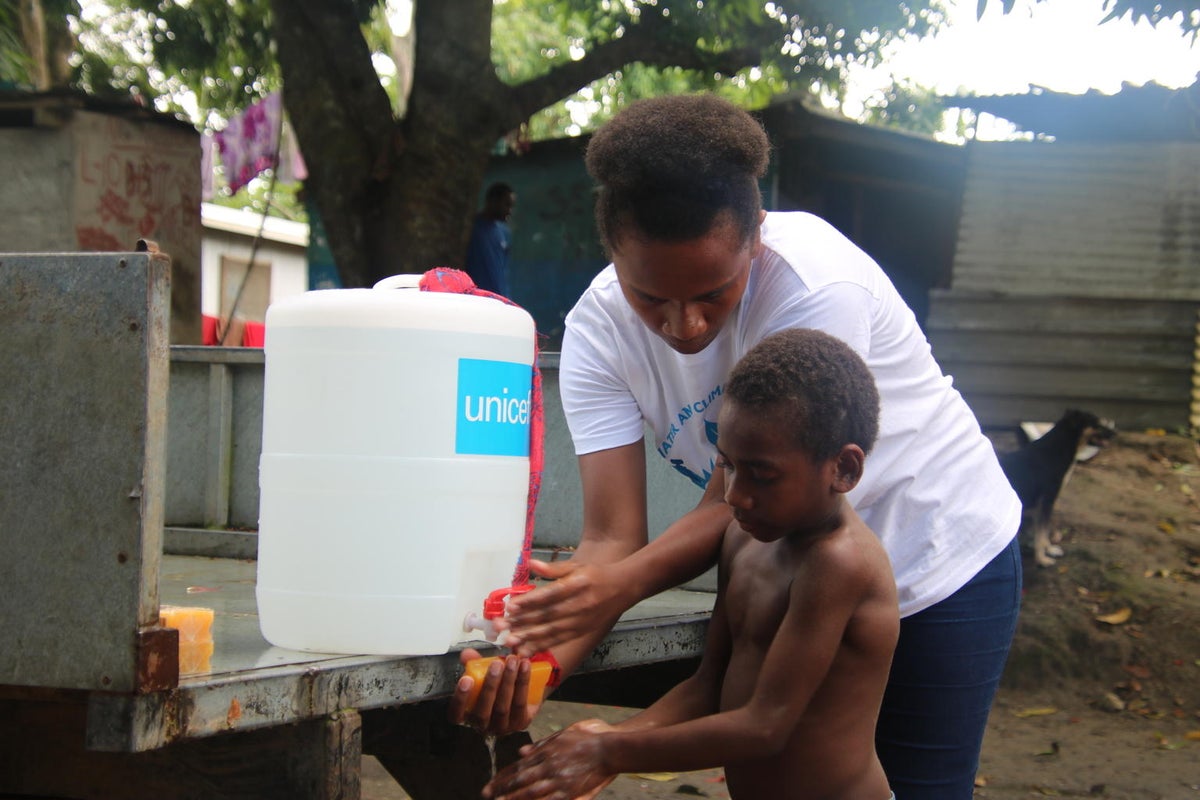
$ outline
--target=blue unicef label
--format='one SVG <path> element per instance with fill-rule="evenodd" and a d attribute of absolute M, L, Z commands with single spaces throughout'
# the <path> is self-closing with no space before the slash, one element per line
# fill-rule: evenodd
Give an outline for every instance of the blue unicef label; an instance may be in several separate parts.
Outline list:
<path fill-rule="evenodd" d="M 532 366 L 518 363 L 464 358 L 458 361 L 458 405 L 456 415 L 456 454 L 479 455 L 528 456 L 532 397 Z"/>

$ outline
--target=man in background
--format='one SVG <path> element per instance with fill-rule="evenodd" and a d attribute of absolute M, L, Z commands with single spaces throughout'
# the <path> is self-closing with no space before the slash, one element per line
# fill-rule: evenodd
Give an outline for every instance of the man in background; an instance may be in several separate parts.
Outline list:
<path fill-rule="evenodd" d="M 507 222 L 515 205 L 515 193 L 510 185 L 498 181 L 489 186 L 485 194 L 484 207 L 476 216 L 472 227 L 465 268 L 477 287 L 509 298 L 508 259 L 511 242 L 511 232 Z"/>

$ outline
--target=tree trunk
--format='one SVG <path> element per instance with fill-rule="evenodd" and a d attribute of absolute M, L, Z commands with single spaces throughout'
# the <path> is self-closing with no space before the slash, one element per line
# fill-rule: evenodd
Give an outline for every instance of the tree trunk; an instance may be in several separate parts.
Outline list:
<path fill-rule="evenodd" d="M 413 86 L 404 120 L 398 123 L 372 64 L 371 55 L 356 21 L 340 5 L 319 0 L 272 0 L 273 29 L 284 79 L 284 101 L 303 152 L 320 156 L 308 159 L 309 177 L 306 186 L 322 219 L 344 286 L 368 286 L 380 278 L 399 272 L 420 272 L 438 265 L 462 266 L 469 223 L 492 143 L 508 130 L 493 110 L 509 89 L 496 78 L 490 59 L 491 0 L 460 0 L 454 3 L 419 3 L 413 25 L 417 33 Z"/>
<path fill-rule="evenodd" d="M 511 89 L 498 80 L 490 56 L 491 0 L 472 0 L 468 3 L 417 3 L 414 21 L 417 37 L 413 80 L 398 153 L 381 179 L 387 184 L 380 202 L 368 219 L 368 248 L 373 260 L 366 268 L 372 280 L 399 272 L 421 272 L 436 266 L 462 267 L 478 190 L 483 181 L 491 148 L 513 125 L 503 109 L 510 106 Z"/>
<path fill-rule="evenodd" d="M 30 60 L 30 71 L 29 80 L 35 90 L 43 91 L 51 87 L 46 48 L 46 29 L 45 16 L 41 0 L 20 0 L 17 5 L 19 27 L 25 50 Z"/>
<path fill-rule="evenodd" d="M 272 28 L 284 81 L 284 102 L 309 170 L 306 187 L 328 233 L 330 245 L 345 286 L 362 286 L 366 282 L 364 221 L 378 191 L 373 175 L 377 163 L 386 156 L 396 128 L 389 101 L 371 62 L 371 54 L 356 19 L 343 5 L 317 0 L 271 0 Z"/>
<path fill-rule="evenodd" d="M 471 219 L 494 143 L 535 112 L 631 61 L 732 70 L 757 61 L 757 53 L 730 50 L 714 58 L 659 37 L 665 18 L 632 26 L 625 36 L 600 46 L 581 60 L 566 63 L 518 87 L 501 83 L 491 60 L 492 0 L 422 0 L 415 5 L 413 81 L 403 120 L 398 120 L 374 68 L 371 55 L 358 23 L 345 0 L 271 0 L 273 34 L 284 79 L 284 102 L 310 172 L 305 187 L 321 216 L 344 286 L 368 286 L 383 277 L 402 272 L 419 273 L 437 266 L 463 267 Z"/>

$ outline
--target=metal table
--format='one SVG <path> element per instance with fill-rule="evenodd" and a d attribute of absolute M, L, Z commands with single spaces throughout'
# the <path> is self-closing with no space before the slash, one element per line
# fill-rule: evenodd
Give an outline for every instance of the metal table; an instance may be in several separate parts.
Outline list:
<path fill-rule="evenodd" d="M 0 772 L 0 792 L 86 798 L 171 798 L 266 797 L 357 798 L 362 753 L 374 754 L 415 799 L 474 798 L 490 772 L 492 754 L 476 731 L 448 724 L 445 702 L 461 672 L 457 651 L 435 656 L 354 656 L 300 652 L 272 646 L 261 637 L 254 599 L 255 561 L 167 555 L 161 561 L 160 594 L 163 603 L 214 607 L 214 652 L 208 673 L 181 676 L 175 688 L 145 693 L 70 692 L 32 689 L 0 689 L 0 749 L 10 761 Z M 654 667 L 690 667 L 700 653 L 715 594 L 674 589 L 639 604 L 626 613 L 594 653 L 558 692 L 567 699 L 578 685 L 589 700 L 621 705 L 639 693 L 657 694 L 679 677 L 678 671 L 654 672 Z M 524 739 L 497 748 L 505 760 Z M 588 679 L 616 677 L 588 688 Z"/>
<path fill-rule="evenodd" d="M 214 652 L 209 673 L 181 676 L 178 687 L 170 691 L 131 696 L 97 694 L 90 701 L 87 744 L 94 749 L 132 752 L 162 747 L 173 741 L 273 726 L 330 715 L 344 709 L 365 710 L 420 702 L 449 696 L 461 671 L 457 651 L 437 656 L 396 657 L 335 655 L 296 651 L 271 646 L 260 634 L 254 598 L 255 561 L 164 555 L 160 575 L 160 595 L 164 604 L 214 607 Z M 693 658 L 701 653 L 704 631 L 714 598 L 712 593 L 672 590 L 640 603 L 624 615 L 611 634 L 579 670 L 580 674 Z"/>
<path fill-rule="evenodd" d="M 169 374 L 169 259 L 148 249 L 134 253 L 1 255 L 0 260 L 0 373 L 0 417 L 7 427 L 0 439 L 0 587 L 0 796 L 141 800 L 202 800 L 273 797 L 354 800 L 358 795 L 362 753 L 374 754 L 416 800 L 474 799 L 491 770 L 491 753 L 476 731 L 447 723 L 445 702 L 460 672 L 457 652 L 421 657 L 346 656 L 296 652 L 272 647 L 260 636 L 254 592 L 253 536 L 234 518 L 256 504 L 239 493 L 238 471 L 251 456 L 261 401 L 235 391 L 234 371 L 254 387 L 261 364 L 198 363 L 196 380 Z M 555 696 L 636 706 L 638 689 L 651 696 L 698 657 L 714 594 L 679 590 L 645 601 L 629 612 Z M 179 676 L 177 632 L 159 625 L 160 604 L 214 607 L 214 657 L 206 674 Z M 204 487 L 194 504 L 218 530 L 173 531 L 164 516 L 165 497 L 186 500 L 194 486 Z M 207 467 L 202 481 L 167 467 L 198 459 Z M 511 753 L 513 740 L 500 741 L 496 751 Z"/>

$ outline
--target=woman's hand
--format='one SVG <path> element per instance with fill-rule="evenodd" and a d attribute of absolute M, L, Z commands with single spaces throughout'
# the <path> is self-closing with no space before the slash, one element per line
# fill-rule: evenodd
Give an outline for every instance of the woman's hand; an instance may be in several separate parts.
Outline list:
<path fill-rule="evenodd" d="M 460 677 L 450 701 L 449 712 L 450 721 L 456 724 L 468 724 L 486 734 L 501 735 L 524 730 L 536 715 L 541 705 L 527 703 L 531 669 L 529 659 L 510 655 L 490 664 L 474 707 L 468 709 L 468 701 L 473 685 L 473 679 L 465 675 Z M 467 662 L 480 656 L 479 651 L 468 648 L 460 652 L 460 662 L 465 666 Z"/>
<path fill-rule="evenodd" d="M 603 769 L 600 737 L 614 728 L 600 720 L 584 720 L 539 742 L 521 749 L 522 758 L 499 773 L 483 790 L 483 797 L 496 800 L 591 800 L 617 776 Z"/>
<path fill-rule="evenodd" d="M 579 564 L 572 560 L 560 563 L 549 563 L 533 559 L 529 564 L 533 573 L 552 582 L 509 600 L 506 617 L 501 627 L 507 628 L 509 634 L 504 643 L 518 655 L 527 656 L 599 631 L 606 631 L 638 599 L 627 596 L 628 584 L 619 579 L 613 564 Z"/>

